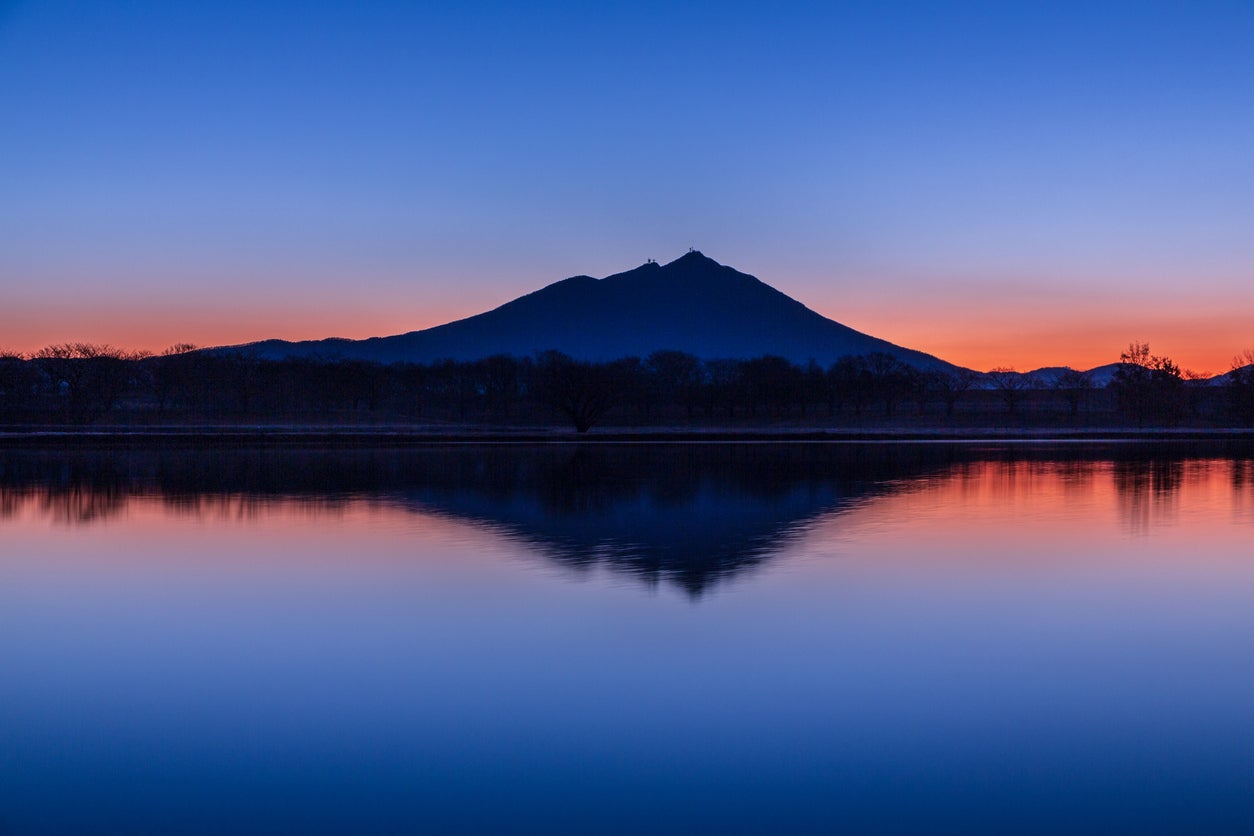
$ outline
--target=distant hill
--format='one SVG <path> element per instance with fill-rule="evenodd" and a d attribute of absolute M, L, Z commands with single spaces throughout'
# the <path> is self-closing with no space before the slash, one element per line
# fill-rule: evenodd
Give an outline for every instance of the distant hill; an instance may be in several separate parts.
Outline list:
<path fill-rule="evenodd" d="M 1027 382 L 1031 388 L 1051 388 L 1057 385 L 1061 376 L 1071 370 L 1067 367 L 1044 367 L 1031 371 L 1016 373 Z M 1121 364 L 1117 362 L 1092 368 L 1086 372 L 1090 386 L 1094 388 L 1105 388 L 1114 381 Z M 1231 381 L 1232 372 L 1201 379 L 1206 385 L 1217 386 L 1227 385 Z M 991 374 L 984 374 L 977 385 L 981 388 L 996 388 L 996 384 Z M 1254 364 L 1245 368 L 1254 370 Z"/>
<path fill-rule="evenodd" d="M 1072 370 L 1067 367 L 1045 367 L 1022 373 L 1034 388 L 1050 388 L 1056 385 L 1063 374 Z M 1086 372 L 1091 385 L 1096 388 L 1103 388 L 1110 383 L 1119 367 L 1119 363 L 1112 363 L 1091 369 Z"/>
<path fill-rule="evenodd" d="M 427 363 L 443 359 L 472 360 L 500 354 L 526 357 L 553 348 L 579 359 L 604 360 L 647 355 L 661 349 L 677 349 L 705 358 L 752 358 L 773 353 L 802 365 L 812 359 L 825 366 L 845 356 L 883 352 L 920 369 L 954 369 L 951 364 L 925 353 L 905 348 L 860 332 L 825 317 L 761 281 L 693 251 L 663 266 L 654 262 L 600 280 L 582 275 L 560 281 L 476 316 L 407 334 L 358 340 L 334 339 L 298 342 L 270 340 L 238 347 L 264 358 L 277 359 L 295 356 Z"/>

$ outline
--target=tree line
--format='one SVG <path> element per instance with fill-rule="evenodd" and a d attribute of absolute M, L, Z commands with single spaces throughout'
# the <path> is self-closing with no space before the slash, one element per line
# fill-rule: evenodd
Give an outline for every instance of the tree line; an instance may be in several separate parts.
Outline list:
<path fill-rule="evenodd" d="M 1128 346 L 1109 385 L 1097 387 L 1090 374 L 1065 368 L 1048 387 L 1008 367 L 982 374 L 959 368 L 920 370 L 882 353 L 846 357 L 826 367 L 813 362 L 801 365 L 770 355 L 749 359 L 704 359 L 673 349 L 607 362 L 584 362 L 552 350 L 523 358 L 500 355 L 474 361 L 381 364 L 368 361 L 310 357 L 269 360 L 238 350 L 204 350 L 178 344 L 157 355 L 127 352 L 102 344 L 68 343 L 48 346 L 30 355 L 0 352 L 0 423 L 10 425 L 123 423 L 162 424 L 268 422 L 295 423 L 439 423 L 514 426 L 565 424 L 582 433 L 603 422 L 627 425 L 843 425 L 912 424 L 997 425 L 1027 422 L 1148 426 L 1225 424 L 1254 425 L 1254 350 L 1236 358 L 1223 386 L 1213 386 L 1138 342 Z"/>

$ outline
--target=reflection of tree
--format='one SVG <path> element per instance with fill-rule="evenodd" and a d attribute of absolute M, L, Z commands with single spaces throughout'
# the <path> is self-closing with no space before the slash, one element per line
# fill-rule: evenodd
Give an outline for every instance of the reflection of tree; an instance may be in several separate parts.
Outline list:
<path fill-rule="evenodd" d="M 1239 493 L 1243 492 L 1249 487 L 1254 485 L 1254 461 L 1250 460 L 1239 460 L 1233 462 L 1231 472 L 1233 488 Z"/>
<path fill-rule="evenodd" d="M 40 508 L 56 522 L 67 524 L 79 524 L 105 520 L 122 512 L 126 505 L 127 497 L 125 492 L 115 487 L 107 488 L 95 488 L 88 486 L 76 485 L 67 489 L 56 491 L 49 491 L 40 496 Z"/>
<path fill-rule="evenodd" d="M 756 445 L 701 444 L 597 445 L 442 447 L 395 450 L 188 449 L 163 451 L 0 453 L 0 496 L 35 495 L 44 514 L 70 523 L 92 523 L 120 512 L 134 494 L 156 494 L 172 513 L 224 519 L 250 518 L 279 502 L 318 514 L 337 513 L 350 501 L 363 498 L 489 525 L 571 568 L 602 565 L 654 584 L 666 580 L 697 596 L 715 582 L 745 571 L 771 556 L 807 519 L 892 488 L 894 481 L 946 467 L 955 459 L 954 449 L 927 445 Z"/>
<path fill-rule="evenodd" d="M 1254 512 L 1254 460 L 1247 459 L 1233 461 L 1230 465 L 1230 473 L 1234 512 L 1239 519 L 1250 520 Z"/>
<path fill-rule="evenodd" d="M 15 518 L 26 503 L 29 492 L 17 489 L 7 490 L 0 487 L 0 520 Z"/>
<path fill-rule="evenodd" d="M 1254 485 L 1248 450 L 1233 455 L 1217 445 L 1025 446 L 992 447 L 940 444 L 606 444 L 441 446 L 388 449 L 224 449 L 0 451 L 0 519 L 30 508 L 59 522 L 91 524 L 122 512 L 133 496 L 157 497 L 172 514 L 219 519 L 247 519 L 278 509 L 318 516 L 340 513 L 361 499 L 487 526 L 576 571 L 599 565 L 651 584 L 669 583 L 695 596 L 768 560 L 812 521 L 935 475 L 954 480 L 958 490 L 978 490 L 979 474 L 995 473 L 994 489 L 1012 497 L 1032 492 L 1039 476 L 1059 477 L 1067 492 L 1088 491 L 1095 474 L 1110 469 L 1121 519 L 1135 532 L 1173 516 L 1181 486 L 1198 475 L 1190 471 L 1221 455 L 1231 460 L 1234 486 Z"/>
<path fill-rule="evenodd" d="M 1117 460 L 1114 464 L 1113 475 L 1121 516 L 1128 528 L 1137 533 L 1146 533 L 1152 524 L 1174 520 L 1178 510 L 1178 492 L 1184 481 L 1184 462 L 1178 458 L 1155 457 L 1146 459 L 1132 458 Z"/>
<path fill-rule="evenodd" d="M 1087 492 L 1092 489 L 1095 473 L 1095 467 L 1093 461 L 1088 461 L 1067 459 L 1056 463 L 1055 472 L 1061 481 L 1065 491 L 1069 493 Z"/>
<path fill-rule="evenodd" d="M 125 507 L 128 495 L 136 488 L 122 463 L 110 454 L 56 454 L 36 456 L 9 453 L 0 458 L 0 517 L 13 516 L 32 504 L 44 515 L 59 523 L 69 524 L 90 523 L 106 519 L 117 514 Z"/>

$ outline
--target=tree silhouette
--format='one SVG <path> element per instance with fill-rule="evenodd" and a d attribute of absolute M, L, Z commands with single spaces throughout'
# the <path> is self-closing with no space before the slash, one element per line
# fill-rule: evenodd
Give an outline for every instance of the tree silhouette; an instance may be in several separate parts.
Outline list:
<path fill-rule="evenodd" d="M 731 359 L 717 359 L 704 362 L 706 395 L 705 397 L 707 417 L 717 410 L 724 410 L 727 421 L 733 419 L 737 408 L 742 402 L 743 394 L 741 362 Z"/>
<path fill-rule="evenodd" d="M 151 376 L 153 392 L 156 399 L 158 416 L 164 417 L 176 403 L 189 403 L 198 400 L 198 385 L 201 376 L 197 368 L 202 365 L 204 358 L 194 353 L 199 348 L 191 343 L 178 343 L 168 347 L 157 357 L 151 360 L 152 372 Z"/>
<path fill-rule="evenodd" d="M 49 377 L 63 405 L 63 413 L 69 422 L 77 424 L 89 424 L 111 410 L 121 397 L 128 383 L 128 360 L 137 358 L 111 346 L 79 342 L 48 345 L 35 353 L 33 358 Z"/>
<path fill-rule="evenodd" d="M 531 425 L 562 419 L 583 433 L 612 413 L 626 423 L 668 420 L 680 415 L 709 422 L 768 421 L 789 416 L 805 421 L 812 407 L 826 406 L 829 418 L 848 411 L 861 422 L 868 404 L 880 402 L 870 418 L 891 421 L 902 399 L 916 403 L 922 416 L 934 401 L 944 401 L 946 417 L 953 419 L 956 403 L 979 379 L 990 392 L 964 412 L 964 417 L 987 422 L 1003 403 L 1002 415 L 1018 416 L 1032 379 L 1009 368 L 998 368 L 984 376 L 965 370 L 917 370 L 886 354 L 844 357 L 825 370 L 813 362 L 801 367 L 780 356 L 703 361 L 685 352 L 663 351 L 596 364 L 553 351 L 529 359 L 500 355 L 472 361 L 385 364 L 332 357 L 292 357 L 274 361 L 253 353 L 177 345 L 156 356 L 129 353 L 107 346 L 69 342 L 45 347 L 29 358 L 0 352 L 0 419 L 7 423 L 91 423 L 105 416 L 129 422 L 268 421 L 325 423 L 426 421 Z M 1064 368 L 1053 384 L 1055 404 L 1065 399 L 1072 419 L 1079 419 L 1085 399 L 1092 399 L 1090 420 L 1106 423 L 1116 407 L 1127 422 L 1142 426 L 1151 421 L 1207 424 L 1222 416 L 1243 423 L 1254 423 L 1254 349 L 1235 359 L 1221 389 L 1205 376 L 1181 370 L 1170 358 L 1154 356 L 1144 342 L 1131 344 L 1109 388 L 1098 403 L 1090 374 Z"/>
<path fill-rule="evenodd" d="M 957 402 L 974 384 L 979 377 L 976 373 L 968 369 L 956 369 L 952 371 L 936 370 L 925 373 L 927 382 L 930 389 L 938 394 L 945 405 L 945 411 L 946 417 L 952 419 L 955 412 Z"/>
<path fill-rule="evenodd" d="M 1008 415 L 1013 418 L 1017 413 L 1019 404 L 1032 384 L 1030 378 L 1011 367 L 998 367 L 988 371 L 988 378 L 1006 407 Z"/>
<path fill-rule="evenodd" d="M 873 352 L 865 357 L 865 369 L 869 377 L 870 388 L 884 405 L 884 415 L 890 418 L 894 413 L 897 404 L 907 391 L 906 380 L 906 366 L 896 358 L 883 352 Z"/>
<path fill-rule="evenodd" d="M 38 377 L 36 372 L 20 353 L 0 350 L 0 421 L 14 421 L 30 403 L 36 386 Z"/>
<path fill-rule="evenodd" d="M 539 397 L 569 419 L 578 433 L 585 433 L 603 417 L 614 404 L 618 394 L 614 366 L 607 364 L 597 364 L 576 360 L 560 352 L 551 350 L 541 354 L 536 363 L 536 386 Z"/>
<path fill-rule="evenodd" d="M 1183 408 L 1184 382 L 1183 372 L 1170 358 L 1151 354 L 1148 342 L 1133 342 L 1120 356 L 1119 365 L 1112 382 L 1119 405 L 1124 414 L 1136 421 L 1138 427 L 1143 427 L 1147 420 L 1156 419 L 1170 423 L 1177 421 Z"/>
<path fill-rule="evenodd" d="M 871 395 L 871 373 L 867 366 L 866 358 L 862 356 L 846 356 L 830 366 L 827 373 L 829 384 L 829 415 L 843 408 L 844 402 L 848 401 L 853 405 L 855 416 L 860 420 L 867 402 Z"/>
<path fill-rule="evenodd" d="M 785 412 L 792 401 L 796 400 L 802 387 L 802 371 L 784 358 L 772 354 L 741 362 L 741 373 L 751 414 L 760 406 L 772 411 L 778 417 Z"/>
<path fill-rule="evenodd" d="M 702 362 L 694 355 L 679 350 L 659 350 L 649 355 L 644 362 L 644 370 L 653 383 L 653 391 L 661 402 L 682 405 L 688 417 L 692 417 L 697 404 L 703 377 Z"/>
<path fill-rule="evenodd" d="M 1069 414 L 1073 420 L 1078 416 L 1081 405 L 1088 394 L 1093 388 L 1093 381 L 1091 372 L 1084 372 L 1065 366 L 1062 372 L 1055 381 L 1054 388 L 1060 392 L 1068 405 Z"/>
<path fill-rule="evenodd" d="M 1254 424 L 1254 347 L 1235 356 L 1231 362 L 1231 367 L 1225 379 L 1228 410 L 1231 416 L 1244 425 Z"/>

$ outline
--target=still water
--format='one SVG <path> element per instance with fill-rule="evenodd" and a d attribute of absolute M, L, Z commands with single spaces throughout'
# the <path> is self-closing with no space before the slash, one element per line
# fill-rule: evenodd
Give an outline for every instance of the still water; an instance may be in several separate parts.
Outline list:
<path fill-rule="evenodd" d="M 656 445 L 350 450 L 0 451 L 0 833 L 89 832 L 1250 832 L 1254 822 L 1254 470 L 1249 447 L 1136 445 Z"/>

